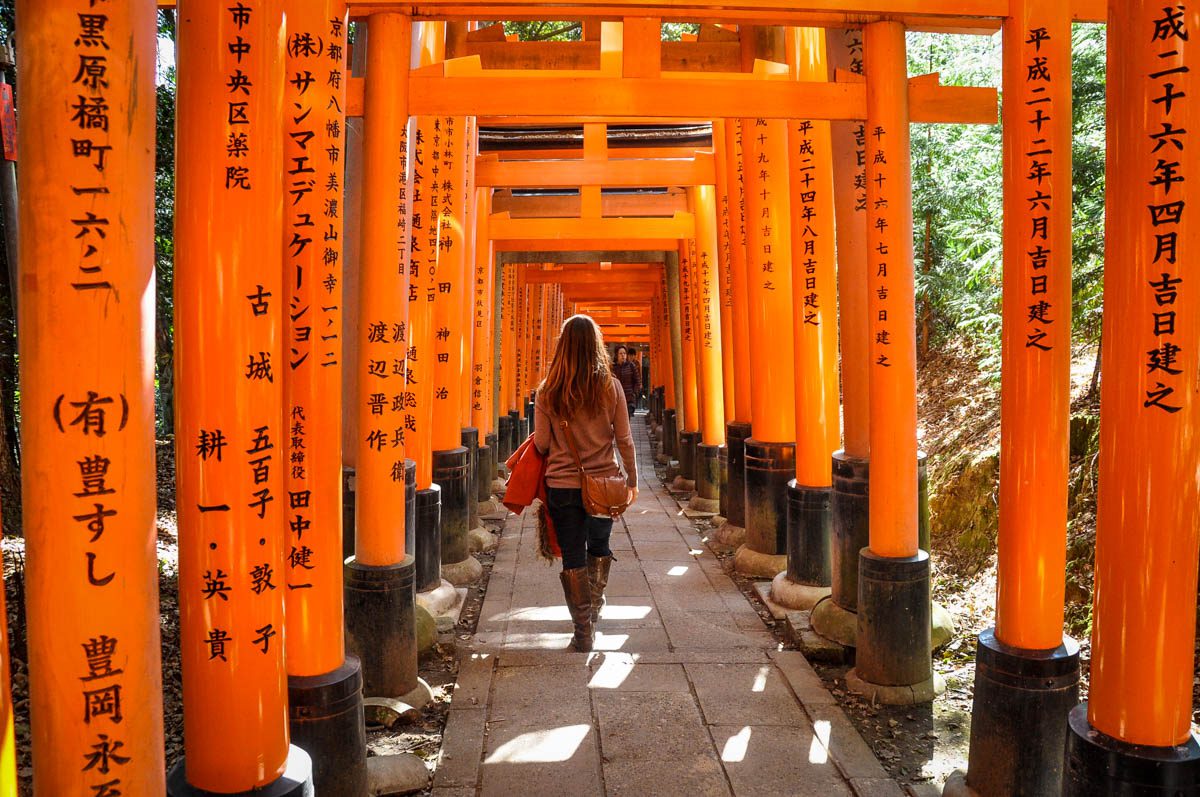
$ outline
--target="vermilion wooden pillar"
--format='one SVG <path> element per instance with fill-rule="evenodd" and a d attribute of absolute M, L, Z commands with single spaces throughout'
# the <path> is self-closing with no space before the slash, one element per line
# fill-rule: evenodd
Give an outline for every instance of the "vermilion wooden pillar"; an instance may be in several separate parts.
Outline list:
<path fill-rule="evenodd" d="M 1069 8 L 1024 0 L 1013 4 L 1004 28 L 1004 104 L 1005 194 L 1000 486 L 996 627 L 979 634 L 968 783 L 980 795 L 1061 793 L 1068 712 L 1078 703 L 1078 644 L 1063 635 L 1070 425 L 1072 186 L 1071 147 L 1071 20 Z"/>
<path fill-rule="evenodd" d="M 284 649 L 284 597 L 290 582 L 283 548 L 287 499 L 285 476 L 288 429 L 283 411 L 285 302 L 282 249 L 285 198 L 283 172 L 284 12 L 280 0 L 233 5 L 184 0 L 179 7 L 175 313 L 176 455 L 179 540 L 180 643 L 183 662 L 185 757 L 168 775 L 168 794 L 245 793 L 269 787 L 288 794 L 303 794 L 312 771 L 306 753 L 289 744 Z"/>
<path fill-rule="evenodd" d="M 698 359 L 700 389 L 704 399 L 700 402 L 699 435 L 695 462 L 696 490 L 691 505 L 696 510 L 714 512 L 719 511 L 720 471 L 719 451 L 725 440 L 725 425 L 721 312 L 721 285 L 719 269 L 718 205 L 715 186 L 699 186 L 689 190 L 696 230 L 693 270 L 695 281 L 694 288 L 697 322 L 694 333 Z"/>
<path fill-rule="evenodd" d="M 736 209 L 731 203 L 729 185 L 726 132 L 724 120 L 718 119 L 713 121 L 713 152 L 716 169 L 715 193 L 717 225 L 717 258 L 719 297 L 719 314 L 721 325 L 722 387 L 725 424 L 733 422 L 736 400 L 736 386 L 733 335 L 733 278 L 731 262 L 733 243 L 733 233 L 732 226 Z"/>
<path fill-rule="evenodd" d="M 787 488 L 787 568 L 774 578 L 771 595 L 778 604 L 798 609 L 810 609 L 829 592 L 831 581 L 831 486 L 830 457 L 839 444 L 835 227 L 831 130 L 827 121 L 800 120 L 787 123 L 790 167 L 795 363 L 796 471 Z M 795 79 L 814 83 L 829 80 L 824 29 L 798 28 L 787 31 L 787 58 Z"/>
<path fill-rule="evenodd" d="M 743 120 L 743 152 L 746 206 L 748 307 L 750 323 L 750 368 L 755 382 L 751 392 L 753 425 L 752 437 L 746 441 L 745 489 L 746 541 L 734 565 L 744 572 L 776 573 L 785 566 L 786 542 L 786 486 L 795 474 L 795 412 L 792 239 L 787 121 L 762 119 Z"/>
<path fill-rule="evenodd" d="M 858 597 L 859 551 L 869 543 L 868 477 L 870 446 L 869 379 L 870 367 L 867 271 L 869 263 L 867 247 L 867 180 L 866 121 L 831 122 L 836 228 L 843 437 L 843 447 L 832 456 L 831 531 L 831 599 L 814 606 L 811 623 L 816 633 L 850 648 L 856 644 L 856 612 Z M 863 75 L 863 33 L 862 29 L 828 30 L 826 40 L 830 68 Z"/>
<path fill-rule="evenodd" d="M 731 357 L 733 364 L 734 402 L 726 409 L 732 411 L 732 421 L 726 425 L 726 481 L 724 513 L 727 522 L 714 533 L 720 543 L 736 548 L 745 541 L 745 442 L 751 435 L 752 397 L 750 329 L 748 284 L 747 237 L 744 148 L 742 119 L 723 119 L 725 151 L 716 155 L 724 158 L 728 204 L 727 228 L 729 236 L 730 331 Z"/>
<path fill-rule="evenodd" d="M 163 794 L 163 731 L 155 532 L 153 185 L 155 4 L 145 0 L 92 9 L 86 0 L 21 1 L 21 58 L 17 91 L 21 101 L 19 257 L 20 361 L 23 514 L 34 787 L 38 794 L 91 794 L 107 781 L 118 780 L 127 793 Z M 0 793 L 15 794 L 16 778 L 6 639 L 0 643 Z M 91 755 L 114 755 L 107 773 L 88 766 Z"/>
<path fill-rule="evenodd" d="M 467 373 L 472 423 L 479 431 L 481 441 L 477 479 L 476 499 L 482 503 L 490 499 L 492 483 L 495 477 L 499 444 L 494 396 L 495 318 L 500 311 L 496 301 L 496 279 L 493 246 L 488 234 L 488 220 L 491 208 L 491 188 L 478 188 L 475 192 L 474 232 L 475 237 L 474 260 L 472 267 L 472 285 L 471 324 L 473 340 L 473 358 Z"/>
<path fill-rule="evenodd" d="M 347 14 L 344 0 L 309 3 L 286 0 L 288 32 L 285 99 L 285 187 L 293 196 L 285 210 L 283 238 L 285 322 L 283 382 L 287 462 L 284 481 L 287 495 L 285 560 L 288 699 L 292 739 L 314 758 L 314 785 L 323 794 L 355 794 L 366 788 L 366 741 L 361 700 L 362 674 L 358 658 L 345 656 L 343 599 L 342 392 L 342 286 L 346 75 Z M 364 478 L 374 475 L 373 460 L 358 472 L 359 492 L 369 502 L 376 499 L 376 484 L 364 485 Z M 340 702 L 344 704 L 333 712 L 322 708 Z M 376 330 L 377 336 L 393 335 L 391 330 Z M 403 470 L 402 448 L 397 459 Z"/>
<path fill-rule="evenodd" d="M 682 382 L 683 388 L 682 399 L 679 403 L 681 408 L 678 453 L 679 471 L 672 487 L 679 491 L 690 491 L 695 489 L 697 448 L 699 437 L 701 397 L 699 380 L 697 351 L 696 290 L 695 246 L 693 241 L 680 240 L 678 246 L 679 268 L 679 297 Z"/>
<path fill-rule="evenodd" d="M 1196 193 L 1195 138 L 1187 132 L 1200 126 L 1199 67 L 1189 44 L 1200 37 L 1200 6 L 1139 1 L 1109 3 L 1108 50 L 1122 55 L 1111 63 L 1108 76 L 1108 163 L 1103 364 L 1091 676 L 1088 703 L 1071 712 L 1064 795 L 1109 794 L 1138 790 L 1145 794 L 1195 793 L 1200 783 L 1200 746 L 1191 730 L 1200 495 L 1200 400 L 1196 388 L 1200 378 L 1200 275 L 1196 265 L 1200 236 L 1194 208 L 1187 207 Z"/>
<path fill-rule="evenodd" d="M 415 540 L 409 539 L 410 485 L 415 469 L 409 462 L 416 446 L 416 407 L 409 385 L 411 362 L 408 355 L 414 340 L 409 295 L 411 277 L 403 267 L 410 242 L 410 168 L 406 148 L 409 118 L 406 86 L 413 29 L 411 19 L 401 14 L 373 15 L 368 26 L 364 106 L 362 205 L 352 210 L 360 215 L 361 238 L 358 277 L 358 317 L 354 333 L 358 344 L 357 436 L 354 558 L 346 563 L 346 623 L 349 647 L 362 659 L 365 694 L 372 697 L 405 697 L 406 702 L 419 705 L 424 694 L 418 677 L 414 634 Z"/>
<path fill-rule="evenodd" d="M 931 609 L 929 557 L 918 545 L 918 508 L 916 387 L 915 294 L 912 241 L 912 209 L 907 67 L 904 25 L 893 22 L 878 22 L 864 28 L 867 92 L 866 152 L 867 180 L 868 306 L 870 321 L 870 427 L 871 463 L 869 548 L 860 551 L 858 593 L 856 667 L 847 677 L 850 688 L 884 702 L 924 702 L 945 687 L 931 667 Z"/>

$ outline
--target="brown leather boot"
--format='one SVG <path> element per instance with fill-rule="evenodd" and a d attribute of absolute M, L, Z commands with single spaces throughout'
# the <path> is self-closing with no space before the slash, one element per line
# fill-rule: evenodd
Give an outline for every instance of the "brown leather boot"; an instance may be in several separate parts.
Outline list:
<path fill-rule="evenodd" d="M 588 554 L 587 567 L 591 590 L 591 601 L 592 605 L 591 618 L 593 623 L 598 621 L 601 611 L 606 602 L 604 593 L 608 582 L 612 560 L 612 556 L 595 557 Z"/>
<path fill-rule="evenodd" d="M 560 576 L 562 583 L 567 607 L 574 623 L 574 635 L 571 644 L 574 649 L 581 652 L 591 652 L 593 644 L 594 629 L 592 620 L 591 587 L 588 576 L 588 568 L 586 566 L 563 570 Z"/>

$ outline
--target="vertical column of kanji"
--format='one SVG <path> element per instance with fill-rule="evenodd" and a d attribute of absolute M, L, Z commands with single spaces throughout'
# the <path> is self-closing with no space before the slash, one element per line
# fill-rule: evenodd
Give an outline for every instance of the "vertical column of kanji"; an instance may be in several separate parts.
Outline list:
<path fill-rule="evenodd" d="M 531 353 L 528 374 L 528 378 L 523 399 L 527 405 L 530 400 L 530 394 L 535 390 L 542 377 L 545 328 L 544 324 L 547 301 L 546 300 L 547 287 L 545 283 L 538 283 L 531 286 L 531 297 L 530 306 L 527 317 L 531 331 Z"/>
<path fill-rule="evenodd" d="M 489 234 L 488 220 L 491 208 L 491 188 L 477 188 L 474 193 L 474 261 L 472 273 L 472 306 L 471 321 L 473 341 L 473 358 L 467 371 L 472 425 L 477 428 L 482 436 L 479 459 L 481 464 L 477 470 L 477 499 L 482 505 L 489 501 L 499 453 L 494 396 L 494 319 L 499 310 L 495 305 L 496 285 L 493 250 Z M 494 506 L 480 506 L 479 511 L 484 512 L 494 510 Z"/>
<path fill-rule="evenodd" d="M 526 275 L 529 268 L 529 264 L 518 264 L 516 268 L 517 276 L 515 301 L 516 310 L 517 335 L 515 340 L 516 362 L 513 398 L 516 415 L 518 442 L 525 439 L 530 431 L 529 419 L 525 417 L 525 386 L 528 380 L 530 335 L 529 324 L 529 313 L 530 289 L 526 280 Z"/>
<path fill-rule="evenodd" d="M 880 22 L 865 27 L 867 90 L 866 153 L 867 168 L 870 340 L 871 479 L 869 547 L 860 551 L 856 668 L 847 676 L 851 688 L 886 702 L 928 701 L 945 686 L 931 667 L 931 621 L 929 556 L 918 545 L 918 499 L 916 421 L 915 295 L 912 241 L 912 212 L 907 71 L 904 28 L 900 23 Z"/>
<path fill-rule="evenodd" d="M 432 155 L 427 186 L 431 227 L 426 231 L 434 252 L 435 270 L 432 295 L 433 329 L 431 353 L 433 357 L 432 446 L 433 481 L 441 488 L 441 559 L 443 576 L 454 585 L 470 583 L 478 575 L 479 565 L 469 554 L 471 446 L 463 444 L 461 384 L 463 321 L 464 260 L 467 256 L 464 229 L 465 212 L 466 119 L 462 117 L 436 117 L 426 138 L 427 149 Z"/>
<path fill-rule="evenodd" d="M 695 462 L 698 438 L 700 403 L 695 335 L 695 300 L 693 259 L 689 239 L 681 239 L 678 244 L 679 270 L 679 298 L 681 357 L 683 388 L 680 404 L 679 427 L 677 458 L 679 463 L 678 472 L 671 489 L 684 492 L 694 490 L 696 474 Z"/>
<path fill-rule="evenodd" d="M 657 372 L 652 372 L 648 381 L 644 383 L 649 399 L 647 425 L 653 447 L 658 438 L 659 410 L 657 386 L 655 383 L 657 379 Z M 659 330 L 657 319 L 657 286 L 653 287 L 649 302 L 649 342 L 647 355 L 653 364 L 656 370 L 658 366 L 659 344 L 658 334 Z"/>
<path fill-rule="evenodd" d="M 1078 703 L 1079 645 L 1063 635 L 1063 594 L 1065 587 L 1071 343 L 1071 24 L 1069 8 L 1023 0 L 1012 5 L 1003 31 L 1005 191 L 999 549 L 996 626 L 979 634 L 968 781 L 979 794 L 1061 793 L 1063 756 L 1069 711 Z"/>
<path fill-rule="evenodd" d="M 671 361 L 671 370 L 668 377 L 671 385 L 669 408 L 664 423 L 666 427 L 665 449 L 669 460 L 668 473 L 679 454 L 679 434 L 682 422 L 684 386 L 683 369 L 682 323 L 680 308 L 680 259 L 678 249 L 665 251 L 665 302 L 667 314 L 667 332 Z"/>
<path fill-rule="evenodd" d="M 804 120 L 789 122 L 792 227 L 795 363 L 796 472 L 787 489 L 787 569 L 774 577 L 771 596 L 778 604 L 797 609 L 810 609 L 828 594 L 831 581 L 831 482 L 830 457 L 839 444 L 835 240 L 831 130 L 828 121 Z M 797 81 L 822 82 L 829 80 L 824 29 L 796 28 L 787 31 L 788 61 Z"/>
<path fill-rule="evenodd" d="M 722 513 L 728 521 L 713 533 L 720 543 L 735 548 L 745 542 L 745 440 L 751 436 L 751 366 L 749 320 L 746 221 L 745 177 L 743 153 L 742 119 L 726 119 L 721 122 L 724 130 L 725 151 L 715 153 L 716 157 L 724 160 L 728 206 L 727 232 L 729 236 L 730 340 L 733 371 L 725 376 L 734 382 L 734 401 L 725 410 L 733 416 L 726 429 L 726 463 Z"/>
<path fill-rule="evenodd" d="M 346 15 L 344 2 L 304 4 L 289 0 L 285 101 L 285 187 L 289 197 L 284 222 L 284 284 L 288 313 L 284 405 L 288 420 L 288 488 L 287 647 L 289 675 L 311 676 L 336 670 L 344 663 L 341 597 L 341 476 L 326 463 L 341 460 L 340 345 L 340 274 L 343 196 L 341 187 Z"/>
<path fill-rule="evenodd" d="M 1200 36 L 1200 5 L 1190 1 L 1170 4 L 1144 1 L 1109 2 L 1108 48 L 1118 54 L 1109 70 L 1105 297 L 1099 472 L 1091 676 L 1088 702 L 1070 713 L 1064 795 L 1109 794 L 1141 789 L 1148 794 L 1188 793 L 1200 780 L 1200 746 L 1191 730 L 1200 495 L 1196 474 L 1200 466 L 1200 294 L 1200 223 L 1187 207 L 1198 179 L 1195 155 L 1200 124 L 1200 85 L 1192 43 Z"/>
<path fill-rule="evenodd" d="M 22 56 L 18 90 L 22 103 L 22 145 L 20 177 L 20 371 L 24 457 L 22 465 L 28 629 L 35 788 L 38 794 L 163 794 L 163 743 L 154 511 L 153 283 L 154 5 L 146 0 L 111 6 L 82 0 L 20 2 Z M 17 785 L 5 776 L 13 752 L 5 657 L 0 716 L 0 793 Z"/>
<path fill-rule="evenodd" d="M 821 602 L 813 609 L 812 626 L 817 633 L 850 648 L 856 644 L 856 619 L 852 616 L 857 609 L 859 552 L 869 541 L 868 483 L 869 449 L 869 326 L 867 302 L 866 179 L 865 120 L 831 123 L 836 225 L 838 298 L 842 389 L 843 447 L 832 455 L 832 496 L 831 600 Z M 829 30 L 826 43 L 830 68 L 844 72 L 843 77 L 863 74 L 863 37 L 861 29 Z"/>
<path fill-rule="evenodd" d="M 746 544 L 740 548 L 734 565 L 742 572 L 770 578 L 786 567 L 787 484 L 795 476 L 795 406 L 791 221 L 789 178 L 788 127 L 787 121 L 762 119 L 744 120 L 744 143 L 749 315 L 751 343 L 751 367 L 755 381 L 752 393 L 753 436 L 745 442 L 745 482 Z"/>
<path fill-rule="evenodd" d="M 499 423 L 502 438 L 507 430 L 506 454 L 510 455 L 520 443 L 517 426 L 519 413 L 516 409 L 515 401 L 517 357 L 517 296 L 516 285 L 518 265 L 506 262 L 503 266 L 502 285 L 502 320 L 501 335 Z M 508 418 L 507 425 L 504 418 Z"/>
<path fill-rule="evenodd" d="M 341 354 L 343 162 L 347 14 L 344 0 L 309 3 L 287 0 L 288 31 L 286 54 L 284 181 L 287 195 L 283 239 L 287 332 L 283 376 L 287 458 L 286 635 L 290 723 L 293 740 L 314 758 L 314 784 L 323 794 L 342 787 L 348 795 L 363 791 L 367 779 L 362 699 L 338 700 L 344 695 L 361 695 L 362 675 L 358 658 L 345 656 L 343 624 L 341 441 L 342 395 Z"/>
<path fill-rule="evenodd" d="M 283 625 L 287 578 L 283 551 L 286 504 L 284 481 L 287 438 L 282 401 L 284 373 L 283 180 L 284 16 L 280 0 L 212 4 L 188 0 L 179 7 L 176 241 L 175 281 L 177 502 L 180 544 L 179 593 L 183 668 L 185 755 L 167 778 L 170 794 L 190 794 L 198 790 L 237 793 L 291 781 L 302 759 L 308 770 L 307 755 L 288 744 Z"/>
<path fill-rule="evenodd" d="M 699 438 L 696 450 L 696 493 L 690 504 L 696 511 L 717 512 L 720 507 L 720 449 L 725 441 L 725 415 L 722 376 L 723 357 L 721 315 L 722 289 L 718 265 L 720 244 L 717 192 L 715 186 L 699 186 L 689 189 L 696 230 L 693 258 L 695 279 L 694 296 L 698 321 L 694 334 L 699 355 L 700 386 L 703 399 L 700 403 Z"/>
<path fill-rule="evenodd" d="M 732 251 L 731 208 L 729 187 L 728 164 L 725 155 L 727 148 L 724 120 L 713 120 L 713 153 L 716 174 L 715 195 L 717 222 L 717 260 L 722 362 L 722 389 L 725 424 L 732 422 L 736 400 L 735 393 L 736 388 L 732 313 L 733 298 L 732 275 L 730 260 Z"/>
<path fill-rule="evenodd" d="M 501 467 L 511 453 L 508 443 L 510 432 L 501 419 L 507 417 L 507 407 L 503 392 L 503 370 L 505 366 L 503 355 L 503 344 L 508 312 L 505 270 L 501 263 L 494 243 L 490 238 L 490 215 L 481 221 L 489 235 L 488 242 L 493 291 L 490 297 L 490 339 L 489 364 L 485 383 L 491 405 L 491 420 L 498 444 L 493 451 L 493 493 L 500 492 L 501 484 L 495 483 L 500 479 Z M 489 189 L 489 215 L 491 202 Z"/>

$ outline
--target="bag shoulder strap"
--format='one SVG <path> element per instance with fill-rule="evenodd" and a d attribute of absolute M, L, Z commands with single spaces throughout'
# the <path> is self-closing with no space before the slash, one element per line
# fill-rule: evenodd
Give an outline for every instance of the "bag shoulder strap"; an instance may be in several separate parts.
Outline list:
<path fill-rule="evenodd" d="M 560 419 L 560 424 L 570 448 L 576 460 L 580 473 L 586 475 L 586 471 L 583 467 L 581 458 L 572 432 L 568 422 L 564 419 Z"/>

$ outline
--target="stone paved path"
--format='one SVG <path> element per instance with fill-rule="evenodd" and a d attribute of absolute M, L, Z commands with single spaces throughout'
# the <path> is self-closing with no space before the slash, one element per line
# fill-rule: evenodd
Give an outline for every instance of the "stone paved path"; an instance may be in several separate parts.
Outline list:
<path fill-rule="evenodd" d="M 614 565 L 593 654 L 564 651 L 572 632 L 558 577 L 559 568 L 537 559 L 535 515 L 507 519 L 475 637 L 464 649 L 433 792 L 436 797 L 590 795 L 681 795 L 699 797 L 723 795 L 846 797 L 901 797 L 903 791 L 892 781 L 800 653 L 779 650 L 776 641 L 655 476 L 644 421 L 635 422 L 642 494 L 613 532 Z"/>

